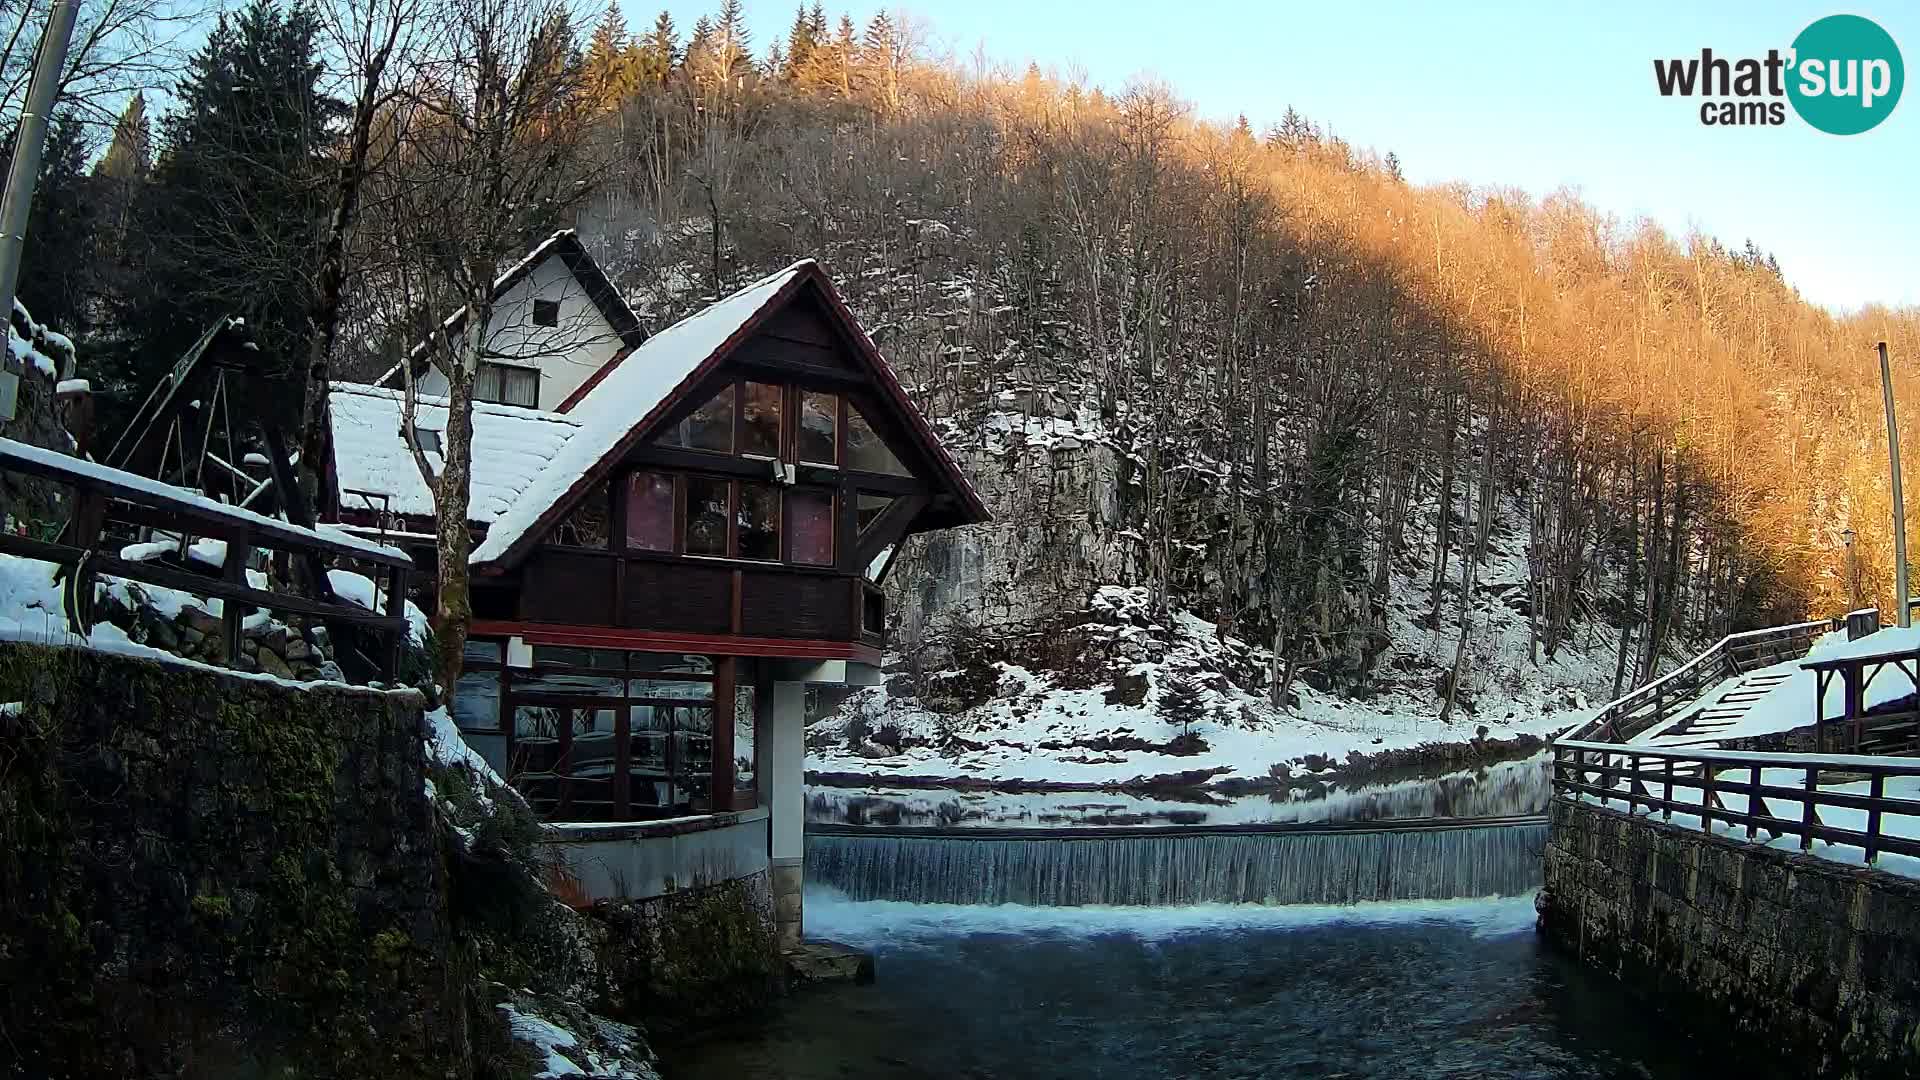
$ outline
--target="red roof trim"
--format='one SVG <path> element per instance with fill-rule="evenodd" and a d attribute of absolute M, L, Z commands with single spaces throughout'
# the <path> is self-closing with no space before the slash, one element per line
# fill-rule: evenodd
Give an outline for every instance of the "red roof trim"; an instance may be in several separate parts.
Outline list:
<path fill-rule="evenodd" d="M 562 414 L 566 413 L 598 385 L 636 349 L 638 344 L 629 344 L 624 346 L 602 366 L 597 369 L 559 404 L 553 411 Z"/>
<path fill-rule="evenodd" d="M 469 634 L 476 636 L 515 636 L 531 644 L 582 647 L 615 648 L 643 651 L 701 653 L 719 655 L 796 659 L 847 660 L 879 666 L 881 662 L 880 650 L 860 642 L 681 633 L 503 620 L 474 620 Z"/>

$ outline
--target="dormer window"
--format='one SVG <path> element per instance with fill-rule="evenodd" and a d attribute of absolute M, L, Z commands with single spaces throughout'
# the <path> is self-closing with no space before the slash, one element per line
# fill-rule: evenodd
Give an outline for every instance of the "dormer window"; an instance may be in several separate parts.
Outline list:
<path fill-rule="evenodd" d="M 557 327 L 559 323 L 559 304 L 557 300 L 534 299 L 533 303 L 532 320 L 535 325 L 545 327 Z"/>

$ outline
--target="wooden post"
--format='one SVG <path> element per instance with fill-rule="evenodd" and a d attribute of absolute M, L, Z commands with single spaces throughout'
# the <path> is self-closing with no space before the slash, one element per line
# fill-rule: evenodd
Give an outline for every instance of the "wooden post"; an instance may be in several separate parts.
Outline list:
<path fill-rule="evenodd" d="M 1805 767 L 1801 848 L 1802 852 L 1811 850 L 1813 839 L 1812 828 L 1817 819 L 1815 804 L 1819 766 L 1809 765 Z"/>
<path fill-rule="evenodd" d="M 1672 814 L 1671 805 L 1673 800 L 1674 774 L 1674 759 L 1669 757 L 1665 759 L 1665 777 L 1663 799 L 1666 804 L 1663 808 L 1663 820 L 1670 821 Z"/>
<path fill-rule="evenodd" d="M 1714 774 L 1712 762 L 1703 760 L 1701 764 L 1701 785 L 1702 832 L 1711 835 L 1712 806 L 1715 799 Z"/>
<path fill-rule="evenodd" d="M 711 755 L 711 806 L 715 812 L 732 810 L 735 781 L 734 754 L 734 721 L 736 705 L 737 661 L 735 657 L 722 656 L 715 659 L 714 699 L 712 712 Z"/>
<path fill-rule="evenodd" d="M 242 653 L 242 622 L 250 612 L 249 606 L 231 598 L 223 598 L 223 642 L 229 666 L 238 669 Z M 222 576 L 227 583 L 246 585 L 246 565 L 249 560 L 252 548 L 249 540 L 235 539 L 228 541 Z"/>
<path fill-rule="evenodd" d="M 1865 846 L 1865 862 L 1870 866 L 1875 864 L 1877 858 L 1882 819 L 1881 801 L 1884 796 L 1884 783 L 1885 777 L 1883 773 L 1876 771 L 1871 775 L 1869 796 L 1870 804 L 1868 812 L 1867 835 Z"/>
<path fill-rule="evenodd" d="M 1756 835 L 1759 809 L 1763 805 L 1759 791 L 1761 780 L 1761 767 L 1757 764 L 1750 765 L 1749 780 L 1747 839 L 1753 839 Z"/>
<path fill-rule="evenodd" d="M 403 568 L 394 567 L 389 570 L 384 612 L 389 618 L 400 618 L 404 623 L 407 573 Z M 397 678 L 400 651 L 409 631 L 404 627 L 388 632 L 381 651 L 381 674 L 383 681 L 391 683 Z"/>

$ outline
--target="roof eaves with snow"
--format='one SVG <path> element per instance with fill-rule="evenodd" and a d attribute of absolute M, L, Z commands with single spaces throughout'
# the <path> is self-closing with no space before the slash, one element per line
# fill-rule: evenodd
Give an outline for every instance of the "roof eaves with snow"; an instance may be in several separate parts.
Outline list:
<path fill-rule="evenodd" d="M 806 259 L 792 264 L 675 323 L 638 347 L 612 360 L 593 377 L 585 395 L 571 401 L 567 416 L 581 421 L 581 430 L 509 512 L 496 521 L 470 558 L 476 568 L 512 563 L 599 474 L 640 440 L 675 404 L 757 329 L 762 322 L 810 282 L 817 286 L 831 313 L 875 373 L 882 389 L 908 421 L 913 435 L 951 487 L 958 502 L 960 523 L 981 523 L 991 518 L 974 488 L 905 391 L 896 374 L 865 333 L 816 261 Z"/>
<path fill-rule="evenodd" d="M 581 426 L 514 506 L 492 523 L 486 539 L 472 551 L 471 563 L 477 568 L 516 559 L 550 522 L 613 459 L 630 449 L 672 406 L 679 395 L 703 378 L 810 274 L 820 273 L 812 260 L 803 260 L 753 283 L 657 333 L 596 376 L 598 383 L 564 415 Z"/>
<path fill-rule="evenodd" d="M 329 409 L 336 488 L 342 510 L 386 512 L 407 517 L 431 517 L 435 512 L 434 483 L 444 462 L 438 453 L 425 453 L 434 477 L 423 476 L 401 422 L 405 393 L 365 384 L 335 383 L 330 390 Z M 473 404 L 473 443 L 468 518 L 471 523 L 490 524 L 512 507 L 579 428 L 571 418 L 544 411 L 486 403 Z M 423 430 L 445 432 L 447 399 L 421 394 L 416 407 L 415 426 Z"/>

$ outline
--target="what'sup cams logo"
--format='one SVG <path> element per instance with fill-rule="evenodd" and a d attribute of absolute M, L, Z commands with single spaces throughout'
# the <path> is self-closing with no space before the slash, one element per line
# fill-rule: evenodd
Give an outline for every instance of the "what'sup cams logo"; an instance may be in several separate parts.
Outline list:
<path fill-rule="evenodd" d="M 1699 122 L 1709 126 L 1780 126 L 1786 122 L 1788 104 L 1804 122 L 1823 132 L 1838 135 L 1860 134 L 1877 126 L 1891 114 L 1901 95 L 1905 77 L 1901 54 L 1892 37 L 1875 22 L 1860 16 L 1844 14 L 1821 18 L 1803 29 L 1787 50 L 1769 49 L 1764 58 L 1727 59 L 1704 47 L 1698 57 L 1653 60 L 1656 84 L 1662 97 L 1700 97 Z"/>

